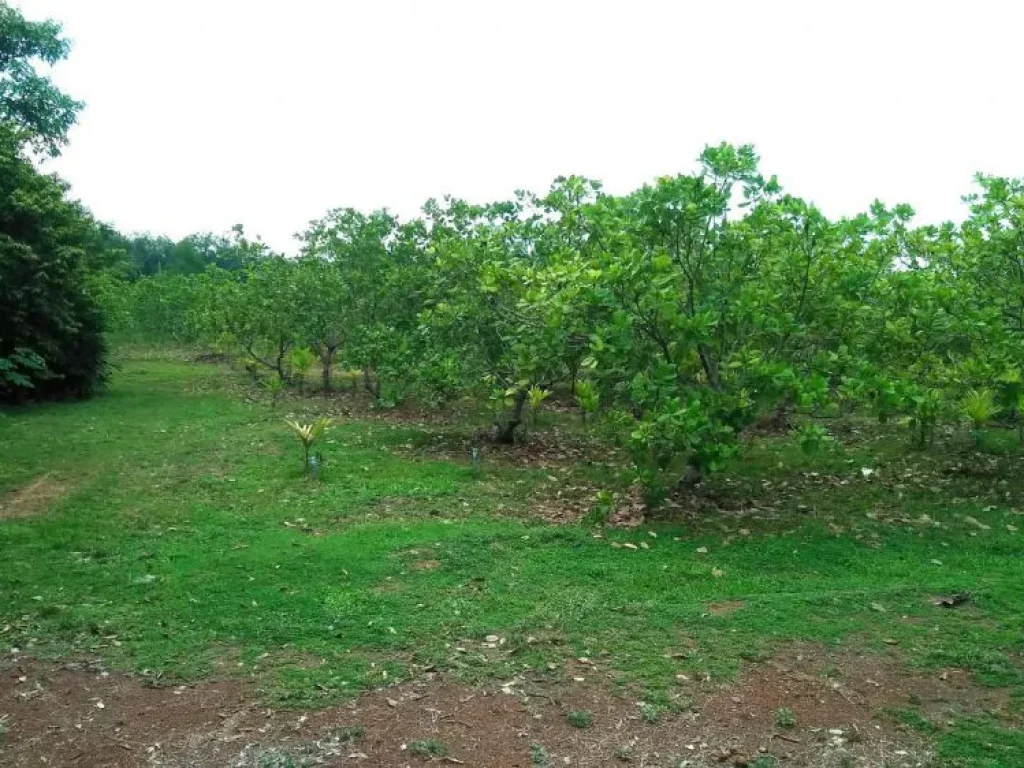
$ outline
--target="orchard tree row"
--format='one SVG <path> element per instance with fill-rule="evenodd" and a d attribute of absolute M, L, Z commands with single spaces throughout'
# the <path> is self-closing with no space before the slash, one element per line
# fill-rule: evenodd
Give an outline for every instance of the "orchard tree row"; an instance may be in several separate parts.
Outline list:
<path fill-rule="evenodd" d="M 502 403 L 493 439 L 514 442 L 527 404 L 560 387 L 572 391 L 582 408 L 617 426 L 650 488 L 717 469 L 735 453 L 740 433 L 764 414 L 801 412 L 825 415 L 866 408 L 880 419 L 908 419 L 917 443 L 929 444 L 939 423 L 968 419 L 978 427 L 997 417 L 1019 418 L 1024 350 L 1024 184 L 981 176 L 964 224 L 913 228 L 911 207 L 874 205 L 867 214 L 834 221 L 761 174 L 753 148 L 724 145 L 704 150 L 697 173 L 660 179 L 625 196 L 605 195 L 597 182 L 577 177 L 559 178 L 545 195 L 519 193 L 513 199 L 481 206 L 454 199 L 427 202 L 420 218 L 402 223 L 385 211 L 335 210 L 309 225 L 299 258 L 284 258 L 236 233 L 234 270 L 212 266 L 203 273 L 138 280 L 117 292 L 112 312 L 130 329 L 202 341 L 244 355 L 251 365 L 287 382 L 294 367 L 319 366 L 325 392 L 338 366 L 358 370 L 372 396 L 388 403 L 408 395 L 432 404 L 472 395 Z M 820 426 L 807 426 L 800 438 L 809 445 L 828 436 Z"/>

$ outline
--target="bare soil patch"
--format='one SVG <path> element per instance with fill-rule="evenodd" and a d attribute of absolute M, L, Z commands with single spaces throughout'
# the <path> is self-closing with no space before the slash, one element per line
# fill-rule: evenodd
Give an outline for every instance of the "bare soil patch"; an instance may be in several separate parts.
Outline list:
<path fill-rule="evenodd" d="M 39 515 L 45 513 L 53 503 L 66 494 L 67 487 L 52 476 L 47 474 L 16 490 L 0 501 L 0 519 L 6 519 Z"/>
<path fill-rule="evenodd" d="M 918 674 L 911 673 L 894 657 L 831 654 L 815 646 L 796 647 L 763 664 L 751 666 L 739 680 L 715 691 L 702 705 L 701 716 L 710 734 L 717 734 L 719 755 L 726 764 L 743 765 L 765 751 L 795 766 L 832 766 L 852 759 L 855 766 L 925 765 L 930 750 L 921 736 L 900 723 L 894 711 L 911 707 L 939 728 L 961 715 L 985 712 L 1006 713 L 1008 701 L 1005 692 L 977 686 L 966 671 L 953 668 Z M 785 709 L 792 717 L 779 714 Z"/>
<path fill-rule="evenodd" d="M 682 713 L 656 716 L 634 697 L 613 694 L 592 669 L 557 685 L 528 675 L 489 689 L 470 688 L 431 674 L 418 681 L 362 695 L 346 705 L 310 712 L 272 710 L 261 704 L 249 682 L 217 679 L 179 687 L 152 687 L 89 662 L 54 664 L 23 658 L 0 662 L 0 717 L 7 715 L 7 730 L 0 748 L 0 763 L 11 766 L 176 766 L 205 767 L 279 765 L 268 760 L 286 754 L 298 765 L 399 767 L 421 765 L 426 759 L 415 755 L 416 741 L 443 744 L 449 758 L 432 762 L 498 768 L 546 765 L 744 766 L 762 755 L 774 756 L 787 766 L 916 766 L 925 764 L 930 749 L 920 736 L 883 711 L 912 702 L 940 728 L 950 718 L 981 711 L 1007 712 L 1004 692 L 976 687 L 965 672 L 951 669 L 929 674 L 910 674 L 893 658 L 834 655 L 811 646 L 791 650 L 766 663 L 752 666 L 737 680 L 725 686 L 680 680 L 679 697 L 690 705 Z M 594 716 L 591 728 L 575 728 L 564 717 L 568 710 L 585 710 Z M 787 727 L 778 725 L 779 709 L 790 710 L 794 721 Z"/>
<path fill-rule="evenodd" d="M 728 615 L 738 610 L 744 606 L 744 602 L 739 600 L 727 601 L 708 603 L 706 607 L 708 612 L 713 615 Z"/>

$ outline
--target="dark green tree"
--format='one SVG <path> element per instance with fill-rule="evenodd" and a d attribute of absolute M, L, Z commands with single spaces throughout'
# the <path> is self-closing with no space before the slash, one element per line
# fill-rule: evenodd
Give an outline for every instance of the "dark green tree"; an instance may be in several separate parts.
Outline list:
<path fill-rule="evenodd" d="M 120 258 L 116 232 L 99 226 L 80 205 L 67 199 L 67 185 L 55 176 L 40 174 L 30 158 L 31 153 L 58 154 L 82 104 L 61 92 L 35 68 L 41 64 L 53 64 L 67 56 L 69 47 L 57 22 L 29 22 L 11 6 L 0 0 L 0 310 L 0 400 L 17 400 L 29 397 L 87 396 L 103 383 L 106 374 L 105 351 L 101 313 L 89 289 L 88 269 L 108 269 Z"/>
<path fill-rule="evenodd" d="M 104 382 L 106 370 L 101 314 L 86 287 L 86 258 L 98 227 L 81 205 L 66 199 L 67 186 L 56 177 L 40 174 L 21 150 L 16 131 L 0 123 L 0 308 L 0 400 L 16 400 L 30 397 L 87 396 Z"/>

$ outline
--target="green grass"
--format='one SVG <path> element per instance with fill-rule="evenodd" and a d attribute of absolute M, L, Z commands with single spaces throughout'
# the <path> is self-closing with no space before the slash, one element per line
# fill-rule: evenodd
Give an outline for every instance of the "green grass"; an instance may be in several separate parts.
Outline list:
<path fill-rule="evenodd" d="M 785 440 L 753 444 L 730 473 L 712 481 L 708 492 L 731 511 L 668 519 L 634 531 L 543 524 L 526 516 L 529 497 L 559 487 L 543 472 L 490 460 L 478 474 L 462 459 L 440 460 L 405 448 L 427 443 L 429 428 L 339 419 L 320 447 L 327 459 L 318 483 L 302 475 L 300 446 L 283 423 L 285 416 L 305 419 L 333 407 L 316 398 L 284 402 L 275 410 L 248 398 L 235 373 L 168 353 L 135 351 L 124 358 L 109 393 L 93 400 L 0 412 L 0 502 L 42 477 L 61 488 L 42 515 L 1 520 L 0 642 L 43 657 L 90 653 L 155 680 L 195 679 L 213 672 L 252 675 L 272 701 L 299 706 L 323 704 L 413 676 L 429 664 L 465 680 L 495 680 L 529 667 L 558 681 L 566 658 L 586 656 L 621 685 L 642 689 L 653 720 L 676 705 L 671 695 L 676 673 L 728 679 L 743 665 L 798 639 L 902 655 L 910 664 L 969 668 L 980 683 L 1023 692 L 1024 556 L 1020 456 L 1001 435 L 986 439 L 1002 449 L 989 457 L 946 447 L 925 454 L 909 451 L 901 440 L 866 435 L 841 450 L 807 458 Z M 997 718 L 980 717 L 936 734 L 947 765 L 1008 765 L 1008 755 L 1024 758 L 1020 737 Z M 931 605 L 932 595 L 968 591 L 970 603 L 954 610 Z M 739 610 L 714 614 L 708 603 L 739 600 Z M 608 471 L 585 466 L 565 476 L 601 476 Z M 484 642 L 493 633 L 505 643 Z"/>

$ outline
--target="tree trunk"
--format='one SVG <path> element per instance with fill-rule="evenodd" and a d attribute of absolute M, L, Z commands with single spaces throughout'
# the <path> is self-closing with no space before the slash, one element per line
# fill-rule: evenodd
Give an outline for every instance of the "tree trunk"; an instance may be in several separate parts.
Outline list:
<path fill-rule="evenodd" d="M 691 489 L 702 482 L 703 478 L 703 471 L 692 463 L 688 463 L 683 475 L 679 479 L 677 486 L 680 490 L 686 490 Z"/>
<path fill-rule="evenodd" d="M 716 391 L 720 389 L 719 379 L 717 365 L 711 358 L 705 345 L 699 343 L 698 348 L 698 354 L 707 378 L 709 386 Z"/>
<path fill-rule="evenodd" d="M 275 368 L 282 381 L 288 381 L 288 377 L 284 365 L 284 361 L 287 350 L 287 341 L 281 340 L 278 347 L 278 353 L 275 362 Z"/>
<path fill-rule="evenodd" d="M 514 444 L 516 428 L 522 423 L 522 414 L 527 397 L 527 390 L 519 389 L 514 396 L 513 403 L 505 419 L 495 421 L 495 427 L 494 442 L 501 444 Z"/>
<path fill-rule="evenodd" d="M 332 368 L 336 351 L 336 347 L 326 345 L 322 348 L 321 355 L 322 371 L 321 375 L 322 379 L 322 390 L 325 394 L 330 392 L 332 388 Z"/>
<path fill-rule="evenodd" d="M 371 375 L 372 367 L 368 365 L 363 367 L 363 381 L 364 387 L 368 392 L 374 396 L 375 400 L 380 398 L 381 384 L 374 371 Z"/>

